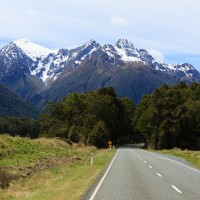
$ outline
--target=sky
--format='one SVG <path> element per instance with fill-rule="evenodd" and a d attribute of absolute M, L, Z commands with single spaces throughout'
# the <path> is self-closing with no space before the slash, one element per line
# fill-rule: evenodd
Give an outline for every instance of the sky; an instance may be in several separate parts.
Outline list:
<path fill-rule="evenodd" d="M 0 48 L 14 40 L 25 38 L 42 45 L 53 49 L 64 48 L 70 49 L 83 44 L 91 39 L 95 40 L 102 45 L 105 44 L 115 44 L 119 38 L 124 38 L 130 40 L 136 48 L 148 50 L 159 62 L 174 63 L 191 63 L 196 69 L 200 71 L 200 25 L 199 21 L 200 17 L 200 0 L 105 0 L 35 0 L 31 1 L 23 0 L 0 0 Z"/>

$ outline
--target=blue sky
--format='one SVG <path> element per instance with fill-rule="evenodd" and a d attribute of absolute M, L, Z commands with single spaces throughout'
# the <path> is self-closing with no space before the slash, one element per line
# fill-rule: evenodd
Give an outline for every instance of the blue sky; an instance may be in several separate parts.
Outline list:
<path fill-rule="evenodd" d="M 36 0 L 32 1 L 22 0 L 1 0 L 0 15 L 0 47 L 2 47 L 11 41 L 22 38 L 26 38 L 50 48 L 71 48 L 82 44 L 91 39 L 94 39 L 101 44 L 115 44 L 119 38 L 127 38 L 134 44 L 136 48 L 143 48 L 149 50 L 155 56 L 157 60 L 169 63 L 179 63 L 186 62 L 191 63 L 194 67 L 200 71 L 200 23 L 198 22 L 200 18 L 200 0 L 136 0 L 58 0 Z"/>

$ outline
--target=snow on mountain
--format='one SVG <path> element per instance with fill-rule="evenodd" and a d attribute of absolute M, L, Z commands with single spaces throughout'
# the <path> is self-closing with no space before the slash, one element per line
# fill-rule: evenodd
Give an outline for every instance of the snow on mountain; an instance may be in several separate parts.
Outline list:
<path fill-rule="evenodd" d="M 64 68 L 64 64 L 68 59 L 68 55 L 69 51 L 65 49 L 57 50 L 53 50 L 42 46 L 38 44 L 34 43 L 29 40 L 25 39 L 21 39 L 11 42 L 18 47 L 24 54 L 32 60 L 32 62 L 28 64 L 29 68 L 30 74 L 39 77 L 42 81 L 46 83 L 49 79 L 53 78 L 56 79 L 58 73 L 60 73 L 61 69 Z"/>
<path fill-rule="evenodd" d="M 11 43 L 7 45 L 1 49 L 0 50 L 0 70 L 1 72 L 6 74 L 11 70 L 13 70 L 14 65 L 19 68 L 19 72 L 20 71 L 22 70 L 24 73 L 28 73 L 29 71 L 29 67 L 31 67 L 33 61 L 31 61 L 33 60 L 24 54 L 24 53 L 15 43 L 11 42 Z"/>
<path fill-rule="evenodd" d="M 108 56 L 105 59 L 117 66 L 119 62 L 129 62 L 134 65 L 134 62 L 140 62 L 157 70 L 171 75 L 181 79 L 185 77 L 188 79 L 194 76 L 200 77 L 199 73 L 195 69 L 194 67 L 189 64 L 168 64 L 156 62 L 149 52 L 143 49 L 137 50 L 131 42 L 126 39 L 119 39 L 115 45 L 106 44 L 102 46 L 94 40 L 90 40 L 81 46 L 74 49 L 69 50 L 67 49 L 53 50 L 34 43 L 26 39 L 21 39 L 14 41 L 0 50 L 0 63 L 4 63 L 3 68 L 13 66 L 12 62 L 20 62 L 19 66 L 23 67 L 25 69 L 24 73 L 28 73 L 39 78 L 45 83 L 47 84 L 56 80 L 62 72 L 72 68 L 78 67 L 82 65 L 86 59 L 90 59 L 94 54 L 100 56 L 102 52 Z"/>
<path fill-rule="evenodd" d="M 101 46 L 94 40 L 91 40 L 87 42 L 81 46 L 74 49 L 70 50 L 69 55 L 69 62 L 72 67 L 76 67 L 82 63 L 82 62 L 87 58 L 85 57 L 90 58 L 92 54 L 98 50 Z"/>
<path fill-rule="evenodd" d="M 37 61 L 38 58 L 45 58 L 47 56 L 51 53 L 55 53 L 58 51 L 52 50 L 50 49 L 42 46 L 38 44 L 34 43 L 29 40 L 25 39 L 20 39 L 12 42 L 17 45 L 24 53 L 34 61 Z"/>
<path fill-rule="evenodd" d="M 172 76 L 177 80 L 180 81 L 192 82 L 195 81 L 200 82 L 200 74 L 192 65 L 187 63 L 179 64 L 172 64 L 160 63 L 154 62 L 153 65 L 155 69 L 162 72 Z"/>
<path fill-rule="evenodd" d="M 133 44 L 129 41 L 125 39 L 119 39 L 115 46 L 108 44 L 103 46 L 102 48 L 103 52 L 107 54 L 109 57 L 126 62 L 143 62 L 137 49 L 135 49 Z"/>
<path fill-rule="evenodd" d="M 155 60 L 152 56 L 148 51 L 144 49 L 141 49 L 138 51 L 140 55 L 140 59 L 141 58 L 143 62 L 147 63 L 149 65 L 153 65 L 151 64 L 155 62 Z"/>
<path fill-rule="evenodd" d="M 115 48 L 118 53 L 121 57 L 122 60 L 128 62 L 133 62 L 142 61 L 140 57 L 140 55 L 137 49 L 135 49 L 133 44 L 129 41 L 126 39 L 119 39 L 117 43 L 116 44 Z"/>

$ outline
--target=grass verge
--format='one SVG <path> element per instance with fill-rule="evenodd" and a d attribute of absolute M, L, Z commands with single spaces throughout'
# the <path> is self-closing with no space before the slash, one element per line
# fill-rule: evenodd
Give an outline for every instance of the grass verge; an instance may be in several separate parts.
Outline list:
<path fill-rule="evenodd" d="M 26 139 L 7 137 L 3 139 L 4 148 L 0 162 L 0 166 L 5 168 L 7 166 L 12 165 L 8 169 L 14 170 L 17 174 L 19 166 L 26 166 L 29 170 L 38 160 L 48 159 L 48 157 L 57 158 L 65 156 L 73 160 L 75 157 L 75 162 L 59 162 L 55 165 L 53 165 L 46 169 L 37 171 L 31 175 L 25 176 L 11 182 L 9 188 L 0 190 L 0 199 L 3 200 L 53 200 L 77 200 L 82 198 L 82 197 L 90 186 L 94 182 L 96 178 L 102 171 L 106 165 L 112 158 L 116 151 L 114 150 L 98 150 L 93 147 L 70 147 L 58 140 L 52 140 L 42 139 L 42 148 L 40 144 L 37 151 L 38 141 L 34 141 Z M 90 161 L 88 156 L 92 151 L 94 154 L 94 162 L 93 166 L 90 166 Z M 26 147 L 22 149 L 21 144 L 22 142 Z M 12 140 L 12 146 L 7 140 Z M 25 154 L 25 149 L 27 149 Z M 39 142 L 41 144 L 40 139 Z"/>
<path fill-rule="evenodd" d="M 192 163 L 193 163 L 196 168 L 200 169 L 200 151 L 199 151 L 183 150 L 175 148 L 176 149 L 166 150 L 160 150 L 155 152 L 157 152 L 165 154 L 169 154 L 174 156 L 183 158 L 188 161 Z"/>

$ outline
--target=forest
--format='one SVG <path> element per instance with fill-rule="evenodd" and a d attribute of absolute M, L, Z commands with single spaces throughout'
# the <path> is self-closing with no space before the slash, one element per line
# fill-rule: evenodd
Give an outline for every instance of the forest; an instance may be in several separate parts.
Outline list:
<path fill-rule="evenodd" d="M 135 111 L 135 104 L 130 99 L 126 98 L 119 98 L 117 97 L 113 88 L 109 87 L 110 88 L 102 88 L 96 91 L 97 92 L 92 91 L 86 94 L 82 94 L 74 93 L 70 94 L 65 98 L 61 101 L 54 104 L 48 104 L 45 110 L 40 119 L 41 127 L 41 136 L 50 137 L 58 137 L 67 139 L 71 142 L 81 142 L 86 144 L 86 145 L 90 144 L 99 147 L 106 147 L 108 140 L 112 140 L 114 144 L 122 143 L 126 143 L 130 141 L 133 135 L 133 129 L 132 118 Z"/>
<path fill-rule="evenodd" d="M 107 147 L 107 143 L 110 139 L 116 145 L 131 143 L 137 143 L 144 142 L 147 148 L 156 149 L 170 149 L 175 147 L 185 149 L 200 150 L 200 84 L 196 83 L 189 85 L 182 82 L 174 86 L 165 85 L 155 90 L 152 94 L 144 96 L 138 106 L 131 100 L 127 98 L 119 98 L 112 87 L 106 88 L 101 88 L 96 91 L 91 91 L 86 94 L 73 92 L 58 102 L 54 103 L 48 103 L 46 107 L 38 120 L 13 117 L 6 117 L 0 118 L 0 133 L 7 133 L 14 136 L 17 135 L 34 138 L 41 137 L 55 137 L 64 139 L 71 143 L 83 143 L 86 145 L 94 145 L 98 147 Z"/>

